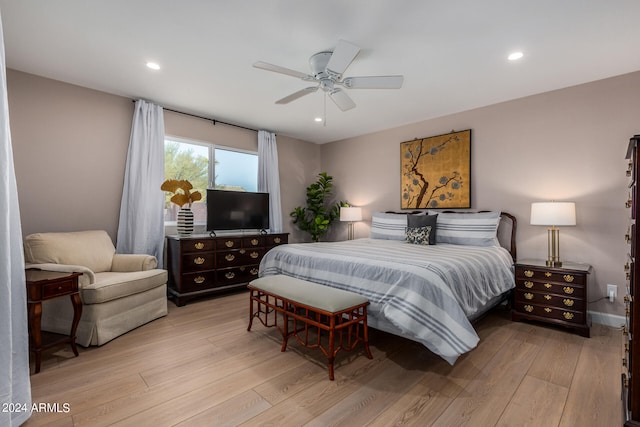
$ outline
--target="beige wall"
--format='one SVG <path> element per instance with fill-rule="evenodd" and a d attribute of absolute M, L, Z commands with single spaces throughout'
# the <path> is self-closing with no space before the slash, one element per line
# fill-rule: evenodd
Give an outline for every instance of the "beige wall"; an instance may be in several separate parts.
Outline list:
<path fill-rule="evenodd" d="M 615 304 L 602 301 L 589 305 L 589 310 L 622 315 L 625 280 L 623 266 L 628 248 L 624 241 L 628 223 L 628 211 L 624 206 L 627 195 L 626 163 L 624 159 L 629 137 L 640 131 L 640 72 L 490 106 L 329 144 L 322 145 L 322 168 L 334 177 L 339 197 L 363 208 L 364 218 L 370 220 L 371 211 L 400 210 L 400 142 L 465 129 L 472 129 L 472 208 L 506 210 L 518 218 L 518 258 L 546 258 L 546 232 L 544 227 L 529 225 L 530 202 L 555 200 L 576 202 L 578 226 L 561 228 L 561 254 L 563 259 L 589 263 L 594 266 L 595 286 L 590 290 L 589 301 L 605 296 L 606 283 L 619 285 L 619 297 Z M 364 221 L 356 225 L 356 237 L 368 236 L 369 224 Z"/>
<path fill-rule="evenodd" d="M 8 69 L 7 78 L 11 129 L 23 233 L 93 229 L 106 229 L 115 242 L 117 229 L 125 166 L 134 105 L 131 99 L 108 94 Z M 284 222 L 284 231 L 292 233 L 291 241 L 300 241 L 305 237 L 292 227 L 288 213 L 296 206 L 304 203 L 304 190 L 320 171 L 320 149 L 318 145 L 282 136 L 277 136 Z M 213 126 L 212 122 L 170 112 L 165 112 L 165 131 L 169 135 L 249 150 L 257 150 L 257 132 L 220 124 Z"/>

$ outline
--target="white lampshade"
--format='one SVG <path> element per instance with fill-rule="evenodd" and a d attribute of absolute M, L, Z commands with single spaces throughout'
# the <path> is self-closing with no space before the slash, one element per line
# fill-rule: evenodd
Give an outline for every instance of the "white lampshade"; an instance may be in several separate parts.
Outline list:
<path fill-rule="evenodd" d="M 362 221 L 362 212 L 360 207 L 340 207 L 340 221 L 347 221 L 351 222 L 356 221 Z"/>
<path fill-rule="evenodd" d="M 575 202 L 536 202 L 531 204 L 531 212 L 530 225 L 561 226 L 576 226 L 576 217 Z"/>

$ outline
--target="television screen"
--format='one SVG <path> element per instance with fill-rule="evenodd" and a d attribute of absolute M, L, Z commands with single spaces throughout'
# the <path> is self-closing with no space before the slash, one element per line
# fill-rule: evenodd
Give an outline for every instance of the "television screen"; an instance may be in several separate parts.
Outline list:
<path fill-rule="evenodd" d="M 269 193 L 245 192 L 207 189 L 207 231 L 224 230 L 237 230 L 248 229 L 269 230 Z"/>

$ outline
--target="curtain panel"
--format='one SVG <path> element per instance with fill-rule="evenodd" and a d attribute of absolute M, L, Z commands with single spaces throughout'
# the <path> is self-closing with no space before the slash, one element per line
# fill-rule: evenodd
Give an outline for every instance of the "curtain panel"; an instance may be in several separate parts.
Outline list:
<path fill-rule="evenodd" d="M 2 26 L 0 21 L 0 197 L 0 336 L 2 340 L 0 347 L 0 405 L 4 408 L 0 412 L 0 426 L 19 426 L 31 416 L 31 391 L 29 373 L 29 360 L 26 300 L 26 292 L 21 225 L 11 140 L 7 94 L 5 53 Z"/>
<path fill-rule="evenodd" d="M 283 222 L 282 215 L 280 189 L 278 159 L 276 134 L 261 130 L 258 133 L 258 192 L 268 192 L 270 195 L 269 199 L 270 205 L 270 232 L 274 233 L 278 233 L 282 232 Z"/>
<path fill-rule="evenodd" d="M 163 213 L 164 195 L 160 188 L 164 179 L 164 120 L 162 107 L 142 100 L 136 100 L 127 158 L 117 237 L 117 253 L 137 253 L 154 255 L 158 260 L 158 269 L 163 267 L 164 225 Z"/>

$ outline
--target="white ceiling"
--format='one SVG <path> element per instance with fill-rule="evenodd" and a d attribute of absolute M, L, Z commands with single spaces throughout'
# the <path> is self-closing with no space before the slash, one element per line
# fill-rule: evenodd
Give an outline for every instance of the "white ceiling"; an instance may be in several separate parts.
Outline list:
<path fill-rule="evenodd" d="M 329 142 L 530 95 L 640 70 L 639 0 L 328 0 L 313 2 L 298 0 L 27 0 L 0 0 L 7 67 L 123 96 L 150 100 L 166 107 L 259 129 L 266 129 L 316 143 Z M 333 49 L 338 39 L 344 39 L 363 48 L 344 76 L 404 74 L 404 86 L 398 90 L 348 90 L 358 107 L 343 113 L 328 99 L 326 127 L 312 120 L 323 113 L 324 93 L 320 91 L 283 106 L 273 102 L 310 84 L 292 77 L 253 68 L 252 64 L 259 60 L 308 73 L 308 58 L 316 52 Z M 508 62 L 505 56 L 518 49 L 526 55 L 518 62 Z M 158 62 L 163 69 L 153 72 L 144 66 L 147 61 Z"/>

